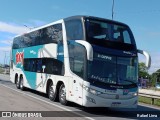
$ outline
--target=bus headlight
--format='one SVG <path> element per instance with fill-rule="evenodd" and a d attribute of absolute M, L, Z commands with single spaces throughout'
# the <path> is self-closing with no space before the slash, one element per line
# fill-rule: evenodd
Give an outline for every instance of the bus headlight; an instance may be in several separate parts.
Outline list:
<path fill-rule="evenodd" d="M 97 95 L 97 91 L 93 89 L 90 89 L 90 93 Z"/>
<path fill-rule="evenodd" d="M 99 95 L 103 93 L 101 92 L 96 90 L 88 87 L 84 85 L 83 84 L 83 88 L 90 93 L 95 95 Z"/>

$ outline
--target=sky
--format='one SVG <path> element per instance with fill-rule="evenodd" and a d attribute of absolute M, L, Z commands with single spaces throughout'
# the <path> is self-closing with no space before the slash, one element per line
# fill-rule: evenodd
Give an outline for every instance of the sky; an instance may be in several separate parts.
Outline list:
<path fill-rule="evenodd" d="M 19 34 L 25 33 L 25 32 L 30 30 L 30 29 L 44 25 L 66 17 L 77 15 L 87 15 L 105 18 L 112 19 L 112 6 L 113 0 L 0 0 L 0 59 L 0 64 L 9 63 L 10 50 L 13 37 Z M 160 6 L 160 0 L 115 0 L 114 9 L 114 20 L 119 21 L 125 23 L 130 26 L 135 38 L 137 44 L 137 48 L 147 51 L 151 56 L 152 60 L 152 64 L 150 70 L 149 68 L 149 73 L 153 73 L 158 69 L 160 69 L 160 9 L 159 4 Z M 145 58 L 141 55 L 139 55 L 140 62 L 145 62 Z"/>

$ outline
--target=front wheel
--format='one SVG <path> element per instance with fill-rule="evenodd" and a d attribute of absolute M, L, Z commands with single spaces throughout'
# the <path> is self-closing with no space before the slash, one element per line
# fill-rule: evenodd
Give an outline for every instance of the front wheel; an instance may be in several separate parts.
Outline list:
<path fill-rule="evenodd" d="M 63 83 L 60 87 L 59 92 L 59 100 L 62 105 L 68 105 L 68 101 L 66 99 L 66 89 Z"/>

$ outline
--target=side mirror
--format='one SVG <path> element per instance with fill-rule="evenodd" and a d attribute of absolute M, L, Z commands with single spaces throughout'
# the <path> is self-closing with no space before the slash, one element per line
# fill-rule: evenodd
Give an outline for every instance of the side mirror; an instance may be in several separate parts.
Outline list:
<path fill-rule="evenodd" d="M 74 41 L 82 45 L 86 48 L 87 54 L 87 58 L 89 61 L 93 61 L 93 49 L 91 45 L 87 42 L 82 40 L 76 40 Z"/>
<path fill-rule="evenodd" d="M 42 65 L 42 70 L 43 74 L 46 67 L 45 65 Z"/>
<path fill-rule="evenodd" d="M 145 66 L 146 64 L 147 69 L 149 69 L 151 65 L 151 58 L 149 54 L 150 53 L 145 52 L 147 51 L 141 50 L 138 49 L 137 52 L 145 56 L 146 57 L 146 61 Z"/>

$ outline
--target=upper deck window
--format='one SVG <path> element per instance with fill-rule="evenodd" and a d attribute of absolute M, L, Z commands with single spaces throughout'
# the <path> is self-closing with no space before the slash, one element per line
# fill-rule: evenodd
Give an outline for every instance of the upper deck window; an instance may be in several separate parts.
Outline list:
<path fill-rule="evenodd" d="M 58 41 L 62 41 L 63 37 L 62 30 L 62 24 L 59 23 L 59 24 L 52 25 L 38 30 L 34 31 L 30 33 L 25 34 L 15 38 L 14 37 L 13 46 L 12 48 L 15 49 L 24 48 L 34 46 L 47 44 L 52 43 L 58 43 Z"/>

